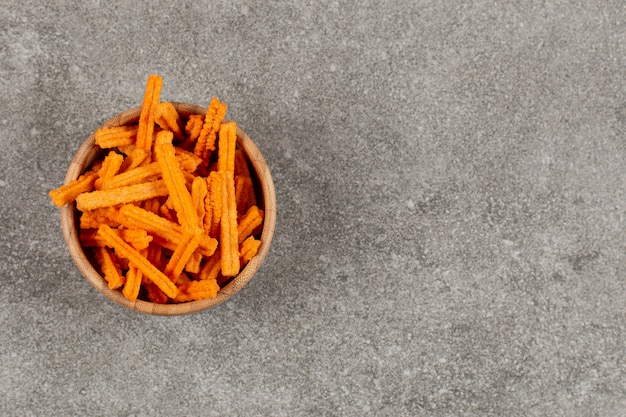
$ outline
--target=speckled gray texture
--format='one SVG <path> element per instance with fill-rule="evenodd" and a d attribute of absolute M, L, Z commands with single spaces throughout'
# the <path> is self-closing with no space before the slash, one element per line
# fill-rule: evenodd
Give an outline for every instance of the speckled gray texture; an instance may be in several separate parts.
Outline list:
<path fill-rule="evenodd" d="M 626 416 L 626 9 L 623 2 L 452 2 L 424 1 L 323 3 L 255 2 L 26 1 L 3 1 L 0 12 L 0 416 L 110 415 L 115 416 L 253 416 Z M 107 300 L 83 279 L 64 246 L 58 213 L 46 193 L 61 184 L 71 157 L 85 137 L 105 119 L 140 103 L 148 73 L 164 76 L 163 99 L 206 105 L 214 94 L 230 105 L 229 114 L 255 141 L 269 163 L 277 189 L 278 221 L 273 245 L 259 274 L 230 301 L 210 311 L 181 317 L 154 317 L 128 311 Z"/>

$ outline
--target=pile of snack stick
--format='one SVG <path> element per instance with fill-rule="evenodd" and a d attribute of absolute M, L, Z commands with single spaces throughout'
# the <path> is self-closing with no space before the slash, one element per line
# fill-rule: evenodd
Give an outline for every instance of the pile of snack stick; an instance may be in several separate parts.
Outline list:
<path fill-rule="evenodd" d="M 228 106 L 213 97 L 204 115 L 191 115 L 183 119 L 171 103 L 159 101 L 163 78 L 157 75 L 149 75 L 138 122 L 134 125 L 105 128 L 95 131 L 95 142 L 103 151 L 103 156 L 76 180 L 49 193 L 53 203 L 60 207 L 75 201 L 79 213 L 80 241 L 86 251 L 91 250 L 109 289 L 119 289 L 128 300 L 144 299 L 156 303 L 174 303 L 211 298 L 255 256 L 261 243 L 258 238 L 263 222 L 263 211 L 258 207 L 252 179 L 246 157 L 237 144 L 236 123 L 224 120 Z"/>

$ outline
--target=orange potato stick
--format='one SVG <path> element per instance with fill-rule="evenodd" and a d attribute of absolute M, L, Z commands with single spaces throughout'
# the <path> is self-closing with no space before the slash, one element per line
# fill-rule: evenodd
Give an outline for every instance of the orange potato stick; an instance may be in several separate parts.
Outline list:
<path fill-rule="evenodd" d="M 196 169 L 201 163 L 202 159 L 196 156 L 196 155 L 177 146 L 176 145 L 175 151 L 176 156 L 180 162 L 181 169 L 188 172 L 193 173 Z"/>
<path fill-rule="evenodd" d="M 178 220 L 186 231 L 193 232 L 200 227 L 197 214 L 192 202 L 191 197 L 186 185 L 185 177 L 178 161 L 175 156 L 175 151 L 172 142 L 173 134 L 168 131 L 162 131 L 158 133 L 155 145 L 155 152 L 156 158 L 162 173 L 163 179 L 169 191 L 169 195 L 174 205 L 177 215 Z"/>
<path fill-rule="evenodd" d="M 174 283 L 178 279 L 184 268 L 198 246 L 202 235 L 199 231 L 198 232 L 184 233 L 183 238 L 174 252 L 165 268 L 164 272 Z"/>
<path fill-rule="evenodd" d="M 146 150 L 133 147 L 133 149 L 126 153 L 126 157 L 119 171 L 121 173 L 123 173 L 138 167 L 142 165 L 144 161 L 148 160 L 150 155 Z M 120 151 L 124 152 L 121 148 Z"/>
<path fill-rule="evenodd" d="M 202 129 L 198 138 L 194 149 L 194 153 L 208 163 L 210 152 L 215 150 L 215 140 L 220 129 L 221 123 L 227 111 L 227 105 L 221 102 L 214 96 L 207 109 Z"/>
<path fill-rule="evenodd" d="M 103 214 L 98 214 L 98 217 L 102 220 L 95 228 L 83 229 L 79 232 L 79 238 L 82 245 L 86 247 L 105 246 L 103 241 L 97 234 L 97 230 L 101 224 L 106 224 L 114 229 L 111 229 L 126 242 L 138 250 L 142 250 L 147 248 L 153 239 L 145 230 L 139 229 L 115 228 L 119 223 L 111 221 L 110 218 Z M 92 212 L 97 212 L 104 209 L 99 209 Z"/>
<path fill-rule="evenodd" d="M 155 111 L 155 122 L 164 130 L 168 130 L 172 132 L 176 140 L 183 140 L 184 136 L 181 129 L 182 123 L 179 115 L 171 102 L 161 102 L 157 104 Z"/>
<path fill-rule="evenodd" d="M 95 143 L 104 149 L 109 148 L 122 147 L 136 144 L 135 143 L 137 134 L 137 126 L 120 126 L 116 127 L 98 129 L 95 133 Z"/>
<path fill-rule="evenodd" d="M 130 145 L 128 145 L 118 146 L 116 149 L 125 155 L 129 156 L 132 152 L 136 150 L 137 148 L 134 143 Z M 127 166 L 123 164 L 123 168 L 125 166 Z"/>
<path fill-rule="evenodd" d="M 234 175 L 236 140 L 236 122 L 229 122 L 221 125 L 219 133 L 219 144 L 218 153 L 217 170 L 232 173 L 229 175 Z"/>
<path fill-rule="evenodd" d="M 73 202 L 80 194 L 93 190 L 94 183 L 98 178 L 97 172 L 87 172 L 75 180 L 72 181 L 68 184 L 60 187 L 54 190 L 48 191 L 52 201 L 56 206 L 61 207 L 68 203 Z"/>
<path fill-rule="evenodd" d="M 247 237 L 240 246 L 240 252 L 242 266 L 246 264 L 256 255 L 261 244 L 261 240 L 257 240 L 252 236 Z"/>
<path fill-rule="evenodd" d="M 131 263 L 128 271 L 126 274 L 126 281 L 122 290 L 122 294 L 123 294 L 125 298 L 132 302 L 136 301 L 138 297 L 141 285 L 142 279 L 143 274 L 136 266 Z"/>
<path fill-rule="evenodd" d="M 196 249 L 198 250 L 195 250 L 190 258 L 186 264 L 184 270 L 190 273 L 196 274 L 200 272 L 201 264 L 202 261 L 204 257 L 203 256 L 200 250 Z"/>
<path fill-rule="evenodd" d="M 79 222 L 79 227 L 82 229 L 97 229 L 101 223 L 107 224 L 112 227 L 117 227 L 120 223 L 105 210 L 107 209 L 97 209 L 83 212 L 80 217 Z"/>
<path fill-rule="evenodd" d="M 95 256 L 97 261 L 101 268 L 104 278 L 108 285 L 108 289 L 116 289 L 123 285 L 124 279 L 121 273 L 119 266 L 115 264 L 115 262 L 109 249 L 105 247 L 98 247 L 95 251 Z"/>
<path fill-rule="evenodd" d="M 90 170 L 86 172 L 94 172 L 99 174 L 99 170 L 100 170 L 102 166 L 102 161 L 100 160 L 98 160 L 94 162 Z"/>
<path fill-rule="evenodd" d="M 120 237 L 127 243 L 134 247 L 135 249 L 140 250 L 147 249 L 149 245 L 152 240 L 152 236 L 148 235 L 146 231 L 142 229 L 120 229 L 119 232 Z"/>
<path fill-rule="evenodd" d="M 161 207 L 166 207 L 169 209 L 174 210 L 174 207 L 172 199 L 170 196 L 168 196 L 163 203 Z"/>
<path fill-rule="evenodd" d="M 158 198 L 154 198 L 152 199 L 147 200 L 143 203 L 143 207 L 146 211 L 154 213 L 158 213 L 159 208 L 161 204 L 160 203 Z"/>
<path fill-rule="evenodd" d="M 190 281 L 179 286 L 180 291 L 178 296 L 174 300 L 174 302 L 184 302 L 209 298 L 215 298 L 220 288 L 215 279 L 212 280 Z"/>
<path fill-rule="evenodd" d="M 168 298 L 153 282 L 149 280 L 142 276 L 142 284 L 146 290 L 147 296 L 149 300 L 153 302 L 163 304 L 168 302 Z M 162 269 L 161 261 L 162 257 L 162 246 L 157 244 L 151 243 L 148 248 L 147 257 L 148 261 L 160 269 Z M 157 199 L 153 199 L 158 202 Z"/>
<path fill-rule="evenodd" d="M 118 255 L 127 259 L 130 263 L 134 265 L 149 279 L 153 282 L 170 298 L 175 298 L 178 293 L 178 289 L 170 279 L 136 250 L 129 245 L 116 235 L 110 227 L 106 225 L 101 225 L 98 230 L 98 235 L 103 238 L 108 246 L 113 248 Z"/>
<path fill-rule="evenodd" d="M 107 207 L 103 208 L 97 209 L 97 211 L 100 215 L 104 216 L 110 220 L 106 221 L 102 221 L 112 227 L 116 227 L 122 224 L 123 219 L 119 212 L 119 208 L 115 207 Z"/>
<path fill-rule="evenodd" d="M 162 238 L 157 242 L 164 246 L 164 241 L 172 242 L 175 246 L 179 245 L 183 238 L 183 230 L 179 224 L 170 221 L 156 214 L 147 211 L 130 203 L 121 207 L 119 211 L 121 216 L 120 223 L 128 227 L 132 227 L 145 229 L 149 233 L 153 235 L 155 241 L 157 241 L 156 237 Z M 203 235 L 199 243 L 199 247 L 204 256 L 211 256 L 215 251 L 217 247 L 217 240 Z"/>
<path fill-rule="evenodd" d="M 188 150 L 193 150 L 195 147 L 195 142 L 199 136 L 203 125 L 204 119 L 204 115 L 190 115 L 188 120 L 185 126 L 185 130 L 186 138 L 178 147 Z"/>
<path fill-rule="evenodd" d="M 238 216 L 246 212 L 250 198 L 250 193 L 253 193 L 253 186 L 250 177 L 239 175 L 235 175 L 235 189 L 237 210 Z"/>
<path fill-rule="evenodd" d="M 127 171 L 105 179 L 101 184 L 101 189 L 105 190 L 151 181 L 159 177 L 161 173 L 160 168 L 157 163 L 150 163 L 150 164 L 134 168 Z"/>
<path fill-rule="evenodd" d="M 149 75 L 146 86 L 138 125 L 136 144 L 137 147 L 151 152 L 152 146 L 152 138 L 154 130 L 154 122 L 156 106 L 159 102 L 162 83 L 162 78 L 157 75 Z"/>
<path fill-rule="evenodd" d="M 246 187 L 249 183 L 249 187 L 247 197 L 247 202 L 244 203 L 242 200 L 246 198 L 245 195 L 237 194 L 238 208 L 238 212 L 245 212 L 250 206 L 257 205 L 256 196 L 254 190 L 253 183 L 251 177 L 250 170 L 247 159 L 245 155 L 241 149 L 236 149 L 235 154 L 235 176 L 242 176 L 247 179 L 246 182 L 247 182 Z"/>
<path fill-rule="evenodd" d="M 93 210 L 93 209 L 129 203 L 143 201 L 155 197 L 164 196 L 168 194 L 168 188 L 163 180 L 153 181 L 154 182 L 143 183 L 107 190 L 100 190 L 83 193 L 76 198 L 77 208 L 82 211 Z"/>
<path fill-rule="evenodd" d="M 192 186 L 191 193 L 192 203 L 196 211 L 198 218 L 198 222 L 201 229 L 204 230 L 205 202 L 206 196 L 208 192 L 206 179 L 202 177 L 195 177 L 193 181 Z"/>
<path fill-rule="evenodd" d="M 154 265 L 160 268 L 163 257 L 163 247 L 155 243 L 153 238 L 153 242 L 149 245 L 147 259 Z"/>
<path fill-rule="evenodd" d="M 159 236 L 165 239 L 178 244 L 182 237 L 182 232 L 180 226 L 156 214 L 131 204 L 127 204 L 120 208 L 120 213 L 123 217 L 122 224 L 127 225 L 135 225 L 135 227 L 143 229 L 153 235 Z"/>
<path fill-rule="evenodd" d="M 234 166 L 236 142 L 236 125 L 233 121 L 221 125 L 219 133 L 219 142 L 217 168 L 219 173 L 223 176 L 222 199 L 222 211 L 220 225 L 221 265 L 222 274 L 225 276 L 235 276 L 239 271 L 240 267 L 236 201 L 234 179 Z"/>
<path fill-rule="evenodd" d="M 219 247 L 215 252 L 213 256 L 211 256 L 201 269 L 197 277 L 201 280 L 212 279 L 216 279 L 220 273 L 221 267 L 221 250 Z"/>
<path fill-rule="evenodd" d="M 163 249 L 166 249 L 171 252 L 174 252 L 178 246 L 178 243 L 175 242 L 171 240 L 169 240 L 161 236 L 155 235 L 153 237 L 153 241 L 155 244 Z M 168 259 L 169 261 L 169 258 L 165 258 Z"/>
<path fill-rule="evenodd" d="M 159 208 L 159 212 L 161 216 L 165 218 L 174 223 L 178 224 L 178 220 L 174 209 L 170 208 L 168 204 L 164 204 Z"/>
<path fill-rule="evenodd" d="M 108 179 L 116 175 L 119 171 L 121 167 L 124 160 L 124 156 L 114 151 L 110 151 L 107 155 L 103 161 L 102 167 L 99 171 L 99 178 L 95 181 L 94 186 L 96 190 L 102 189 L 102 183 Z"/>
<path fill-rule="evenodd" d="M 189 116 L 188 121 L 185 126 L 185 132 L 188 137 L 188 140 L 195 141 L 199 136 L 203 126 L 204 120 L 204 115 L 199 115 L 193 114 Z"/>
<path fill-rule="evenodd" d="M 263 222 L 264 213 L 256 206 L 251 206 L 247 211 L 242 218 L 241 218 L 237 227 L 238 231 L 238 242 L 241 243 Z"/>
<path fill-rule="evenodd" d="M 221 221 L 222 205 L 222 197 L 223 175 L 222 175 L 215 171 L 211 171 L 207 179 L 207 185 L 208 191 L 205 200 L 205 207 L 204 230 L 212 237 L 217 237 L 219 233 L 219 226 Z"/>
<path fill-rule="evenodd" d="M 191 188 L 195 175 L 186 171 L 182 171 L 184 179 L 185 179 L 185 184 L 189 192 L 191 189 Z"/>
<path fill-rule="evenodd" d="M 239 271 L 240 267 L 238 233 L 236 205 L 234 187 L 234 178 L 230 175 L 225 175 L 224 186 L 222 190 L 222 204 L 223 208 L 222 212 L 220 228 L 220 245 L 222 249 L 221 264 L 222 274 L 226 276 L 235 276 Z"/>
<path fill-rule="evenodd" d="M 87 211 L 81 214 L 79 221 L 79 229 L 94 229 L 98 228 L 101 223 L 104 223 L 100 220 L 102 219 L 96 212 L 96 210 L 90 210 L 92 211 Z"/>

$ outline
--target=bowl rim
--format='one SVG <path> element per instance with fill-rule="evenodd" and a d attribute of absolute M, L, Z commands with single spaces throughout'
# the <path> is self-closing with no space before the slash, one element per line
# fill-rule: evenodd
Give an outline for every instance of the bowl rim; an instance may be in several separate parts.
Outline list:
<path fill-rule="evenodd" d="M 274 235 L 276 220 L 276 196 L 273 180 L 266 161 L 257 146 L 243 130 L 237 125 L 236 135 L 238 144 L 244 152 L 258 179 L 263 200 L 264 221 L 260 239 L 261 243 L 257 253 L 232 280 L 217 293 L 218 297 L 175 304 L 160 304 L 138 299 L 133 302 L 125 298 L 120 291 L 109 289 L 104 279 L 89 260 L 79 241 L 77 224 L 78 213 L 74 202 L 64 205 L 60 210 L 61 224 L 65 241 L 73 261 L 86 279 L 98 290 L 108 298 L 119 304 L 132 310 L 153 315 L 180 315 L 202 311 L 216 306 L 230 298 L 243 288 L 257 272 L 267 255 Z M 75 154 L 66 173 L 64 185 L 79 177 L 93 162 L 102 149 L 95 144 L 95 129 L 81 145 Z M 96 129 L 118 126 L 135 123 L 139 118 L 141 106 L 124 111 L 107 120 Z M 183 118 L 193 114 L 206 115 L 206 107 L 180 102 L 171 102 Z"/>

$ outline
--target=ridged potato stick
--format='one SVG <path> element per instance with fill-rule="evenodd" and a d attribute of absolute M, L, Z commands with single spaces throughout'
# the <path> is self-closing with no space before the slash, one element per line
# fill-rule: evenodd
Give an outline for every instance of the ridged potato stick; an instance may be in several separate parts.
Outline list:
<path fill-rule="evenodd" d="M 192 203 L 196 211 L 198 218 L 198 223 L 204 232 L 205 230 L 204 224 L 205 212 L 205 200 L 208 192 L 206 179 L 198 176 L 199 177 L 195 177 L 192 183 L 191 193 Z"/>
<path fill-rule="evenodd" d="M 168 220 L 156 214 L 139 207 L 128 203 L 120 208 L 120 213 L 122 217 L 122 224 L 133 225 L 144 230 L 153 235 L 159 236 L 167 240 L 178 243 L 182 237 L 182 232 L 179 225 Z"/>
<path fill-rule="evenodd" d="M 159 165 L 155 162 L 146 165 L 134 168 L 122 173 L 107 178 L 102 181 L 100 188 L 103 190 L 116 188 L 150 181 L 155 179 L 161 175 L 161 171 Z"/>
<path fill-rule="evenodd" d="M 133 247 L 138 250 L 142 250 L 147 249 L 149 245 L 153 238 L 148 232 L 142 229 L 131 229 L 125 228 L 120 230 L 119 229 L 119 234 L 122 239 Z"/>
<path fill-rule="evenodd" d="M 119 222 L 115 220 L 112 216 L 108 214 L 106 208 L 97 209 L 83 212 L 79 220 L 79 229 L 97 229 L 100 224 L 106 224 L 112 227 L 116 227 L 119 226 Z"/>
<path fill-rule="evenodd" d="M 171 131 L 176 139 L 177 140 L 183 140 L 184 136 L 181 129 L 182 127 L 182 122 L 178 113 L 171 102 L 161 102 L 156 105 L 155 114 L 155 121 L 162 129 Z"/>
<path fill-rule="evenodd" d="M 184 233 L 181 241 L 175 250 L 165 268 L 164 272 L 174 283 L 178 279 L 184 268 L 198 246 L 201 238 L 201 232 L 199 231 Z"/>
<path fill-rule="evenodd" d="M 248 263 L 256 254 L 261 244 L 261 240 L 257 240 L 252 236 L 247 237 L 240 246 L 240 250 L 241 264 L 244 265 Z"/>
<path fill-rule="evenodd" d="M 108 179 L 116 175 L 119 171 L 124 161 L 124 156 L 114 151 L 110 151 L 107 155 L 103 161 L 102 167 L 99 172 L 99 178 L 95 181 L 94 186 L 96 190 L 102 189 L 102 183 Z"/>
<path fill-rule="evenodd" d="M 95 251 L 95 257 L 102 270 L 105 280 L 109 289 L 116 289 L 122 286 L 124 282 L 124 278 L 119 267 L 113 259 L 109 249 L 106 247 L 98 247 Z"/>
<path fill-rule="evenodd" d="M 215 279 L 210 280 L 192 281 L 180 285 L 180 291 L 178 296 L 174 300 L 174 302 L 184 302 L 216 297 L 220 288 Z"/>
<path fill-rule="evenodd" d="M 143 275 L 141 284 L 146 290 L 147 298 L 152 302 L 163 304 L 168 302 L 168 297 L 151 281 L 144 276 Z M 157 243 L 153 242 L 149 245 L 146 259 L 152 264 L 156 266 L 160 269 L 162 269 L 162 264 L 163 246 Z M 145 201 L 144 206 L 148 211 L 157 210 L 159 205 L 158 199 Z"/>
<path fill-rule="evenodd" d="M 250 193 L 254 194 L 253 186 L 252 182 L 250 178 L 243 175 L 235 175 L 235 187 L 236 201 L 237 211 L 238 215 L 243 215 L 247 211 L 250 200 Z"/>
<path fill-rule="evenodd" d="M 219 133 L 219 144 L 218 153 L 217 170 L 230 173 L 228 174 L 234 177 L 235 165 L 236 137 L 236 122 L 229 122 L 221 125 Z"/>
<path fill-rule="evenodd" d="M 168 205 L 164 204 L 160 206 L 159 211 L 159 215 L 168 220 L 178 225 L 178 220 L 176 215 L 175 210 Z"/>
<path fill-rule="evenodd" d="M 199 221 L 199 224 L 202 230 L 202 234 L 206 236 L 208 234 L 204 226 L 205 210 L 205 200 L 208 192 L 206 179 L 199 176 L 194 179 L 192 184 L 191 195 L 193 204 L 196 209 Z M 189 259 L 184 268 L 187 272 L 196 273 L 200 272 L 200 265 L 204 255 L 197 249 Z"/>
<path fill-rule="evenodd" d="M 219 134 L 218 155 L 217 168 L 219 174 L 223 176 L 222 199 L 222 210 L 220 226 L 221 263 L 222 273 L 225 276 L 235 276 L 239 271 L 240 267 L 238 233 L 237 226 L 237 211 L 234 178 L 234 166 L 236 142 L 236 124 L 232 122 L 221 124 Z"/>
<path fill-rule="evenodd" d="M 128 270 L 126 274 L 126 281 L 122 290 L 122 294 L 123 294 L 125 298 L 132 302 L 136 301 L 138 297 L 141 285 L 143 275 L 139 268 L 131 263 Z"/>
<path fill-rule="evenodd" d="M 142 165 L 145 161 L 149 159 L 150 155 L 146 150 L 134 147 L 132 150 L 127 151 L 126 156 L 122 165 L 120 168 L 119 172 L 123 173 L 138 167 Z"/>
<path fill-rule="evenodd" d="M 219 247 L 215 252 L 202 267 L 199 273 L 198 278 L 201 280 L 212 279 L 216 279 L 220 273 L 221 267 L 221 250 Z"/>
<path fill-rule="evenodd" d="M 80 230 L 80 236 L 81 242 L 85 247 L 105 246 L 104 241 L 97 234 L 97 230 L 101 224 L 106 224 L 112 228 L 113 232 L 134 248 L 138 250 L 143 250 L 148 248 L 154 237 L 150 235 L 144 230 L 138 229 L 116 228 L 117 227 L 106 223 L 107 218 L 103 217 L 103 221 L 95 228 Z"/>
<path fill-rule="evenodd" d="M 203 126 L 204 120 L 204 115 L 191 114 L 189 117 L 188 121 L 185 126 L 185 132 L 188 136 L 188 140 L 193 141 L 197 140 L 201 132 Z"/>
<path fill-rule="evenodd" d="M 234 180 L 232 175 L 227 175 L 223 172 L 219 172 L 224 176 L 224 186 L 222 189 L 222 205 L 223 209 L 221 219 L 220 230 L 221 262 L 221 268 L 223 276 L 233 276 L 239 273 L 240 266 L 238 237 L 236 204 L 234 188 Z"/>
<path fill-rule="evenodd" d="M 264 213 L 256 206 L 251 206 L 247 211 L 242 217 L 239 221 L 238 228 L 238 242 L 241 244 L 247 237 L 251 235 L 254 230 L 263 222 Z"/>
<path fill-rule="evenodd" d="M 195 143 L 201 131 L 203 125 L 204 119 L 204 115 L 191 114 L 185 126 L 185 130 L 186 138 L 179 146 L 180 148 L 193 151 L 195 147 Z"/>
<path fill-rule="evenodd" d="M 155 197 L 159 197 L 167 195 L 169 191 L 163 179 L 151 182 L 138 184 L 107 190 L 99 190 L 83 193 L 76 198 L 76 202 L 78 210 L 85 211 L 122 204 L 143 201 Z"/>
<path fill-rule="evenodd" d="M 208 191 L 205 200 L 205 210 L 204 227 L 208 235 L 214 238 L 218 238 L 222 212 L 222 198 L 223 176 L 216 171 L 211 171 L 207 179 L 207 185 Z"/>
<path fill-rule="evenodd" d="M 162 85 L 162 79 L 160 76 L 151 74 L 148 78 L 141 109 L 138 125 L 136 144 L 137 147 L 151 152 L 153 138 L 155 111 L 160 99 L 160 93 Z"/>
<path fill-rule="evenodd" d="M 127 146 L 136 143 L 137 130 L 138 130 L 136 126 L 117 126 L 119 127 L 114 127 L 98 129 L 95 133 L 95 143 L 103 149 Z"/>
<path fill-rule="evenodd" d="M 93 191 L 94 183 L 98 178 L 98 173 L 90 171 L 84 174 L 67 184 L 49 192 L 52 201 L 56 206 L 61 207 L 73 201 L 80 195 L 86 192 Z"/>
<path fill-rule="evenodd" d="M 161 170 L 163 179 L 165 182 L 169 191 L 169 196 L 172 200 L 179 221 L 182 227 L 188 232 L 193 233 L 199 228 L 199 220 L 195 209 L 192 203 L 191 196 L 187 188 L 184 174 L 176 157 L 174 147 L 172 143 L 173 135 L 170 131 L 162 131 L 157 134 L 155 146 L 155 156 Z"/>
<path fill-rule="evenodd" d="M 181 169 L 192 174 L 201 163 L 202 159 L 196 156 L 196 155 L 177 146 L 175 149 L 175 153 L 180 163 Z"/>
<path fill-rule="evenodd" d="M 200 250 L 196 249 L 191 256 L 187 262 L 184 268 L 185 271 L 191 273 L 195 274 L 200 273 L 201 263 L 204 258 Z"/>
<path fill-rule="evenodd" d="M 199 157 L 208 162 L 210 152 L 215 150 L 215 140 L 220 129 L 221 123 L 227 111 L 228 106 L 224 103 L 222 103 L 215 97 L 213 97 L 208 107 L 200 134 L 196 141 L 194 152 Z"/>
<path fill-rule="evenodd" d="M 154 198 L 152 199 L 147 200 L 143 203 L 143 207 L 146 211 L 154 213 L 158 213 L 159 207 L 160 207 L 160 203 L 158 198 Z"/>
<path fill-rule="evenodd" d="M 105 240 L 107 246 L 112 247 L 118 255 L 127 259 L 130 263 L 134 265 L 148 278 L 153 282 L 170 298 L 175 298 L 178 293 L 178 289 L 170 279 L 136 250 L 124 241 L 107 225 L 101 225 L 98 231 L 98 235 Z"/>
<path fill-rule="evenodd" d="M 149 233 L 157 237 L 157 236 L 167 241 L 172 242 L 174 246 L 178 246 L 183 238 L 183 230 L 179 224 L 170 221 L 156 214 L 131 204 L 127 204 L 120 208 L 120 223 L 128 227 L 135 227 L 144 229 Z M 214 253 L 217 247 L 217 240 L 203 235 L 200 240 L 199 247 L 203 255 L 210 256 Z"/>

